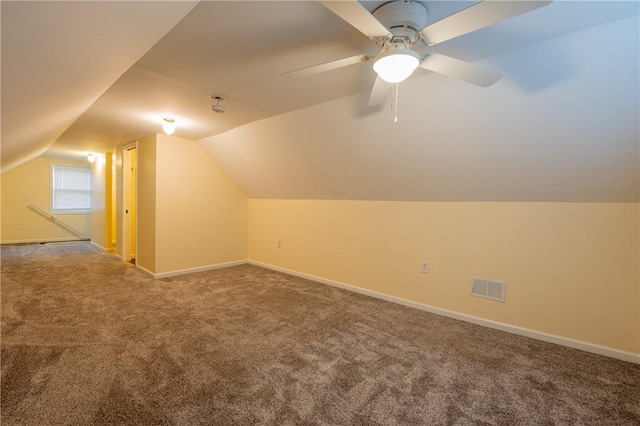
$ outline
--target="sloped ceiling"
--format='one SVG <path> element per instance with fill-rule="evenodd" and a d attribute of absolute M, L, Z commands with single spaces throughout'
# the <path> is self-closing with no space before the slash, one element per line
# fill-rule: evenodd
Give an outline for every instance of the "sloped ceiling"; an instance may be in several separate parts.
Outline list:
<path fill-rule="evenodd" d="M 436 51 L 502 71 L 506 77 L 491 88 L 481 89 L 422 70 L 400 86 L 399 121 L 395 125 L 388 108 L 367 108 L 367 95 L 375 77 L 370 62 L 304 78 L 282 76 L 287 71 L 378 49 L 367 38 L 315 1 L 204 1 L 195 6 L 181 2 L 2 2 L 2 170 L 47 150 L 45 155 L 84 159 L 87 152 L 101 152 L 161 130 L 161 118 L 169 116 L 177 120 L 176 136 L 197 140 L 251 197 L 441 200 L 637 201 L 639 197 L 638 112 L 638 3 L 634 1 L 555 1 L 549 6 L 436 46 Z M 470 5 L 474 1 L 425 1 L 432 23 Z M 211 93 L 225 93 L 226 115 L 210 111 Z M 364 5 L 371 11 L 385 1 L 365 1 Z"/>
<path fill-rule="evenodd" d="M 205 147 L 223 168 L 254 198 L 314 198 L 384 200 L 490 201 L 638 201 L 640 189 L 639 80 L 638 18 L 634 17 L 592 28 L 499 55 L 479 62 L 489 68 L 504 70 L 505 77 L 494 86 L 484 89 L 434 74 L 408 80 L 400 84 L 398 122 L 394 124 L 394 114 L 389 105 L 374 112 L 366 106 L 368 93 L 347 97 L 250 124 L 202 141 Z"/>
<path fill-rule="evenodd" d="M 2 71 L 1 75 L 2 91 L 2 171 L 7 170 L 42 153 L 124 73 L 195 6 L 198 2 L 58 2 L 36 1 L 1 1 Z"/>

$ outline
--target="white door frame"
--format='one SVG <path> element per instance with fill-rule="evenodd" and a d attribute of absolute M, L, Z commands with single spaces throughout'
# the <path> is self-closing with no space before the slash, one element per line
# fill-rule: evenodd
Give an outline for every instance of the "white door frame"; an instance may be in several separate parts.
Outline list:
<path fill-rule="evenodd" d="M 135 186 L 137 194 L 137 174 L 136 172 L 136 182 L 131 182 L 131 157 L 128 151 L 135 148 L 137 153 L 137 141 L 126 144 L 117 147 L 116 154 L 117 159 L 116 200 L 116 222 L 117 227 L 116 248 L 116 254 L 120 256 L 123 261 L 129 261 L 132 259 L 131 252 L 131 223 L 129 214 L 133 210 L 137 210 L 137 195 L 134 201 L 134 205 L 130 205 L 131 193 L 130 189 L 132 184 Z M 136 248 L 137 246 L 137 231 L 136 233 Z M 135 160 L 137 163 L 137 154 Z M 137 230 L 137 222 L 135 227 Z"/>

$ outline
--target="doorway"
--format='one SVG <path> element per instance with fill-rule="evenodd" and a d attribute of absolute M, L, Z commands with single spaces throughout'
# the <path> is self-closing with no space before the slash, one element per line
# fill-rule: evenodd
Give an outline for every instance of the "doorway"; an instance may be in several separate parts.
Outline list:
<path fill-rule="evenodd" d="M 137 205 L 137 143 L 125 145 L 122 149 L 122 199 L 121 197 L 122 212 L 121 245 L 122 249 L 121 252 L 122 260 L 135 264 L 137 241 L 137 223 L 136 219 Z"/>

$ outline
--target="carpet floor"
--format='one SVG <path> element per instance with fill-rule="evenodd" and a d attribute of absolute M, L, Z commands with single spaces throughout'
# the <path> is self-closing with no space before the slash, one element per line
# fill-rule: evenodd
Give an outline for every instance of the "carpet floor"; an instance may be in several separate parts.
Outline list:
<path fill-rule="evenodd" d="M 245 265 L 157 280 L 150 279 L 131 265 L 86 245 L 3 247 L 1 253 L 1 326 L 1 420 L 3 425 L 561 425 L 640 425 L 640 366 L 446 318 L 254 266 Z"/>

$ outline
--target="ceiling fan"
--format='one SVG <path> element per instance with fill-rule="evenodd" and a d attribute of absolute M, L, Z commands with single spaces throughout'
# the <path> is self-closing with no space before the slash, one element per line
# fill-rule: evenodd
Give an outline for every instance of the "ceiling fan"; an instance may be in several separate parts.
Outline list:
<path fill-rule="evenodd" d="M 432 24 L 427 25 L 428 15 L 427 8 L 417 1 L 409 0 L 396 0 L 383 4 L 371 13 L 357 0 L 338 1 L 327 0 L 319 2 L 375 42 L 382 49 L 376 56 L 362 54 L 317 65 L 286 73 L 288 75 L 310 75 L 368 61 L 375 60 L 373 68 L 377 75 L 369 100 L 369 106 L 381 105 L 390 94 L 390 84 L 402 81 L 410 76 L 417 67 L 456 78 L 483 87 L 491 86 L 503 76 L 499 73 L 452 57 L 429 51 L 428 48 L 437 44 L 548 5 L 553 0 L 514 0 L 510 1 L 484 0 Z M 423 49 L 427 48 L 426 53 L 419 53 L 419 48 Z"/>

